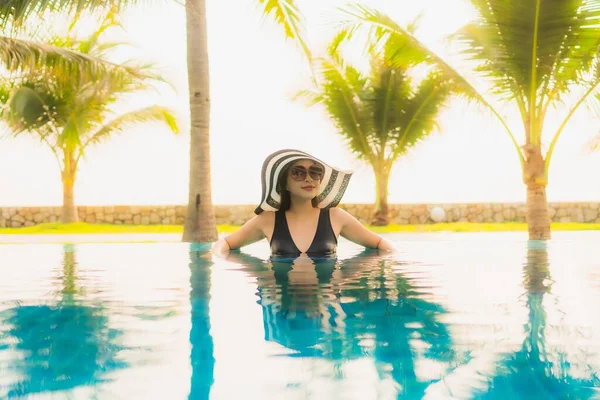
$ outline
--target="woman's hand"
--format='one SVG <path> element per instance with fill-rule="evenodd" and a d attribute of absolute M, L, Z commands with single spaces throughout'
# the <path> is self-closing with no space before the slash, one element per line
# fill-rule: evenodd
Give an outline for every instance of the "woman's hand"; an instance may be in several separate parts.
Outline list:
<path fill-rule="evenodd" d="M 216 255 L 222 258 L 226 258 L 231 250 L 228 243 L 226 239 L 223 238 L 216 241 L 212 247 L 211 252 Z"/>

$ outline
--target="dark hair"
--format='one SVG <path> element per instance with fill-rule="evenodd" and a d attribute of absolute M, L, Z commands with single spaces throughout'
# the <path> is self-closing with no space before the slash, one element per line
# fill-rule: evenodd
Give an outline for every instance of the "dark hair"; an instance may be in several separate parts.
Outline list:
<path fill-rule="evenodd" d="M 291 204 L 291 198 L 290 193 L 287 189 L 287 179 L 289 171 L 291 166 L 287 166 L 287 167 L 283 169 L 279 176 L 277 184 L 277 188 L 281 195 L 281 199 L 280 206 L 279 210 L 284 211 L 289 211 Z M 318 204 L 316 196 L 311 201 L 313 208 L 317 208 Z"/>

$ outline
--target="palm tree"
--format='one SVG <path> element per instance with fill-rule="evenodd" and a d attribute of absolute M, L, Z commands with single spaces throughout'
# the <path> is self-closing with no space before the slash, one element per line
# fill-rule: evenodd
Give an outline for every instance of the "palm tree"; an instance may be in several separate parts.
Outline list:
<path fill-rule="evenodd" d="M 600 0 L 581 0 L 550 2 L 535 0 L 470 0 L 477 14 L 474 22 L 465 26 L 454 37 L 463 47 L 461 53 L 479 64 L 473 73 L 482 75 L 493 87 L 490 93 L 502 103 L 515 105 L 522 122 L 525 144 L 519 145 L 513 132 L 497 110 L 480 93 L 477 98 L 494 113 L 506 129 L 513 143 L 522 167 L 523 181 L 527 190 L 527 218 L 530 239 L 550 239 L 551 227 L 548 211 L 546 192 L 550 162 L 558 139 L 572 116 L 582 104 L 597 97 L 600 78 L 598 51 L 600 28 L 597 22 L 600 18 Z M 374 27 L 376 33 L 401 37 L 428 52 L 431 59 L 447 70 L 458 74 L 455 69 L 429 49 L 409 32 L 387 16 L 375 10 L 360 6 L 353 6 L 347 12 L 358 20 L 358 24 Z M 544 124 L 548 111 L 557 109 L 566 101 L 573 102 L 561 123 L 552 133 L 550 142 L 543 140 Z"/>
<path fill-rule="evenodd" d="M 188 78 L 190 102 L 190 157 L 189 190 L 187 213 L 184 225 L 183 241 L 192 242 L 204 242 L 213 241 L 217 239 L 216 223 L 212 201 L 210 174 L 209 122 L 210 110 L 210 95 L 208 61 L 206 18 L 206 0 L 186 0 L 186 9 L 188 57 Z M 102 9 L 138 3 L 134 0 L 113 0 L 106 2 L 95 0 L 8 0 L 0 4 L 0 26 L 5 26 L 12 21 L 22 22 L 33 16 L 40 16 L 50 11 L 61 11 L 79 14 L 85 11 Z M 310 61 L 310 52 L 304 39 L 303 18 L 294 0 L 257 0 L 265 15 L 271 16 L 284 30 L 286 38 L 294 39 Z M 55 56 L 54 60 L 62 54 L 52 53 L 51 48 L 38 49 L 28 48 L 27 43 L 20 46 L 26 50 L 28 56 L 27 61 L 41 55 L 45 57 Z M 105 65 L 93 59 L 85 58 L 74 64 L 81 66 L 101 68 Z M 73 66 L 73 60 L 64 60 L 59 58 L 58 62 Z M 11 59 L 22 60 L 17 52 Z M 45 58 L 42 58 L 38 65 L 44 65 Z M 0 36 L 0 50 L 4 49 Z M 69 53 L 73 59 L 77 53 Z"/>
<path fill-rule="evenodd" d="M 216 221 L 212 201 L 210 161 L 210 103 L 209 66 L 206 9 L 206 0 L 186 0 L 187 35 L 188 73 L 190 108 L 190 159 L 188 203 L 182 240 L 188 242 L 211 242 L 217 239 Z M 273 16 L 277 23 L 284 28 L 286 37 L 295 39 L 299 44 L 309 60 L 310 53 L 303 37 L 302 26 L 302 17 L 296 5 L 294 0 L 258 0 L 264 14 Z"/>
<path fill-rule="evenodd" d="M 217 239 L 216 223 L 212 201 L 210 174 L 209 123 L 210 109 L 210 96 L 206 24 L 206 0 L 186 0 L 186 8 L 188 56 L 188 76 L 190 103 L 190 157 L 189 190 L 187 213 L 184 225 L 183 241 L 192 242 L 204 242 L 213 241 Z M 85 11 L 102 9 L 138 3 L 134 0 L 113 0 L 106 2 L 95 0 L 8 0 L 0 4 L 0 26 L 6 26 L 11 21 L 22 23 L 32 16 L 40 16 L 50 11 L 61 11 L 79 14 Z M 303 18 L 294 0 L 257 0 L 265 15 L 271 16 L 284 30 L 286 38 L 294 39 L 310 61 L 310 52 L 304 39 Z M 95 59 L 65 60 L 58 58 L 62 53 L 52 53 L 51 48 L 36 49 L 27 47 L 28 43 L 20 45 L 28 55 L 27 61 L 44 56 L 37 64 L 42 65 L 47 57 L 54 56 L 53 61 L 74 66 L 73 60 L 79 66 L 102 68 L 104 64 Z M 11 59 L 24 60 L 20 53 L 16 53 Z M 73 59 L 77 57 L 77 53 L 69 53 Z M 0 50 L 4 50 L 0 36 Z"/>
<path fill-rule="evenodd" d="M 371 166 L 375 175 L 376 191 L 376 205 L 372 225 L 388 225 L 388 185 L 391 169 L 398 158 L 424 139 L 436 128 L 440 111 L 452 94 L 460 92 L 461 85 L 456 79 L 437 68 L 432 68 L 424 79 L 418 81 L 410 73 L 415 68 L 431 66 L 426 53 L 404 41 L 399 44 L 396 37 L 390 37 L 382 46 L 372 45 L 369 56 L 371 69 L 367 76 L 345 61 L 338 50 L 340 44 L 348 35 L 348 31 L 342 30 L 335 38 L 329 47 L 329 57 L 320 60 L 319 86 L 311 91 L 304 91 L 299 94 L 309 98 L 311 104 L 322 104 L 333 121 L 339 134 L 345 138 L 349 147 L 358 158 Z"/>
<path fill-rule="evenodd" d="M 90 80 L 88 76 L 75 77 L 62 74 L 51 68 L 40 69 L 34 74 L 22 74 L 14 75 L 0 86 L 0 99 L 5 105 L 1 116 L 8 124 L 14 134 L 33 133 L 51 149 L 59 165 L 63 187 L 63 205 L 62 222 L 67 223 L 76 222 L 78 217 L 74 197 L 74 186 L 80 161 L 89 147 L 109 139 L 115 134 L 132 125 L 150 121 L 160 121 L 166 123 L 173 132 L 178 133 L 178 126 L 172 111 L 162 106 L 154 105 L 120 114 L 114 111 L 114 104 L 125 95 L 150 88 L 150 81 L 159 78 L 153 75 L 147 67 L 138 67 L 128 64 L 126 74 L 121 70 L 112 70 L 99 76 L 94 80 Z M 90 54 L 99 59 L 104 59 L 108 50 L 118 44 L 107 44 L 100 41 L 101 35 L 108 29 L 117 24 L 116 15 L 112 10 L 98 30 L 84 40 L 78 40 L 72 37 L 56 37 L 51 40 L 53 45 L 74 49 L 83 54 Z"/>

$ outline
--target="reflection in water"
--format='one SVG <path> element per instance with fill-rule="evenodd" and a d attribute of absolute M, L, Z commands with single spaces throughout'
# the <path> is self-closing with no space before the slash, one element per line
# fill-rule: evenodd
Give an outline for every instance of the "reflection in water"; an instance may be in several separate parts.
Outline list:
<path fill-rule="evenodd" d="M 210 332 L 210 321 L 209 312 L 210 308 L 211 268 L 213 264 L 210 252 L 192 251 L 190 253 L 190 277 L 191 329 L 190 333 L 192 377 L 189 399 L 208 399 L 214 379 L 213 377 L 215 360 L 213 353 L 213 342 Z"/>
<path fill-rule="evenodd" d="M 0 398 L 165 398 L 214 399 L 219 398 L 468 399 L 517 399 L 600 398 L 598 337 L 600 327 L 594 307 L 598 302 L 597 261 L 589 258 L 600 237 L 590 241 L 551 242 L 550 252 L 542 242 L 530 242 L 524 264 L 525 249 L 521 240 L 497 241 L 453 234 L 449 243 L 413 241 L 405 258 L 422 260 L 422 264 L 400 262 L 392 256 L 368 250 L 348 259 L 259 259 L 234 251 L 228 263 L 214 258 L 205 250 L 170 244 L 124 245 L 82 245 L 77 248 L 29 245 L 0 246 L 0 262 L 6 273 L 0 284 Z"/>
<path fill-rule="evenodd" d="M 0 317 L 9 328 L 1 339 L 16 351 L 17 358 L 10 360 L 9 370 L 20 377 L 17 383 L 11 385 L 8 389 L 8 397 L 26 396 L 35 393 L 67 390 L 80 386 L 105 381 L 104 375 L 115 369 L 125 367 L 125 363 L 119 360 L 117 355 L 121 348 L 117 343 L 121 332 L 108 327 L 108 318 L 102 307 L 87 305 L 81 289 L 77 285 L 78 279 L 75 247 L 65 244 L 63 260 L 60 276 L 56 281 L 58 298 L 55 304 L 21 305 L 9 309 L 1 313 Z"/>
<path fill-rule="evenodd" d="M 527 260 L 524 266 L 523 280 L 524 294 L 528 311 L 528 319 L 524 327 L 525 337 L 520 350 L 504 358 L 496 370 L 496 375 L 491 378 L 486 392 L 477 394 L 477 398 L 536 399 L 586 399 L 599 397 L 596 388 L 600 386 L 600 379 L 589 362 L 585 371 L 581 371 L 581 365 L 577 365 L 573 369 L 564 350 L 570 344 L 564 342 L 548 351 L 547 333 L 552 327 L 548 326 L 545 305 L 557 304 L 558 300 L 551 293 L 553 282 L 551 275 L 546 241 L 532 241 L 528 243 Z M 584 356 L 582 364 L 589 358 Z"/>
<path fill-rule="evenodd" d="M 417 286 L 409 276 L 400 272 L 401 264 L 373 250 L 366 250 L 357 256 L 346 260 L 299 258 L 293 260 L 272 258 L 268 264 L 242 253 L 231 253 L 228 259 L 247 266 L 247 272 L 257 277 L 259 302 L 262 307 L 266 340 L 276 342 L 293 351 L 290 357 L 316 357 L 330 361 L 333 368 L 331 378 L 344 379 L 343 366 L 353 360 L 372 359 L 380 380 L 392 379 L 397 395 L 420 399 L 429 384 L 442 378 L 445 370 L 460 361 L 452 349 L 452 341 L 446 326 L 438 318 L 446 312 L 442 306 L 425 299 L 427 288 Z M 419 373 L 416 362 L 427 359 L 437 364 L 436 372 Z"/>

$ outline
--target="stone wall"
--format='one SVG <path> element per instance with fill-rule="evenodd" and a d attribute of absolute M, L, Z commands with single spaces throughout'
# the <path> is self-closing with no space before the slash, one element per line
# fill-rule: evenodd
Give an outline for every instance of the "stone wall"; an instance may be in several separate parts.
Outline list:
<path fill-rule="evenodd" d="M 431 209 L 438 206 L 445 210 L 446 217 L 445 222 L 525 222 L 526 206 L 520 203 L 472 203 L 470 204 L 396 204 L 390 205 L 391 222 L 401 224 L 433 223 L 429 216 Z M 155 224 L 183 224 L 186 206 L 78 206 L 79 221 L 92 223 L 148 225 Z M 14 227 L 31 226 L 41 223 L 60 221 L 61 207 L 0 207 L 0 227 Z M 555 222 L 571 222 L 600 223 L 600 203 L 550 203 L 550 215 Z M 253 216 L 254 205 L 237 205 L 233 206 L 217 205 L 216 210 L 217 224 L 241 225 Z M 373 204 L 346 204 L 341 206 L 364 223 L 368 223 L 373 213 Z"/>

